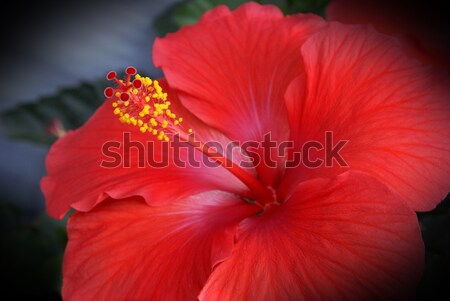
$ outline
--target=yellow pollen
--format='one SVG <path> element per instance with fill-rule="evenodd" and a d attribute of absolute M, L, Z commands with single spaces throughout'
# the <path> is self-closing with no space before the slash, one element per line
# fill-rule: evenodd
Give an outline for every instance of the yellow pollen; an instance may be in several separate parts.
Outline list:
<path fill-rule="evenodd" d="M 136 126 L 140 132 L 154 134 L 159 141 L 170 141 L 170 137 L 177 132 L 184 131 L 180 124 L 183 119 L 178 117 L 170 108 L 171 102 L 167 100 L 168 94 L 164 92 L 158 81 L 136 74 L 133 79 L 131 75 L 127 75 L 126 80 L 115 80 L 123 84 L 118 87 L 113 89 L 110 97 L 114 96 L 115 98 L 112 104 L 114 115 L 118 115 L 118 119 L 122 123 Z M 187 131 L 192 134 L 192 128 Z"/>

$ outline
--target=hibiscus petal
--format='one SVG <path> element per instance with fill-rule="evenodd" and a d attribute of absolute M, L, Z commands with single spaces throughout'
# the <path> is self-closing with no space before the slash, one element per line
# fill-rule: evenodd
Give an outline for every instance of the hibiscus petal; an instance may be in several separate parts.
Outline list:
<path fill-rule="evenodd" d="M 212 270 L 212 267 L 230 255 L 234 242 L 234 236 L 240 220 L 255 213 L 258 208 L 247 204 L 227 193 L 209 192 L 172 204 L 155 207 L 147 206 L 141 198 L 135 197 L 127 199 L 105 201 L 88 213 L 76 213 L 71 216 L 68 223 L 69 240 L 64 259 L 63 276 L 63 296 L 65 300 L 193 300 L 197 296 Z"/>
<path fill-rule="evenodd" d="M 299 72 L 294 66 L 302 62 L 297 50 L 310 34 L 325 24 L 319 17 L 312 15 L 299 15 L 284 17 L 279 9 L 270 5 L 264 6 L 254 3 L 248 3 L 231 12 L 222 5 L 207 14 L 194 26 L 185 26 L 177 32 L 155 42 L 153 53 L 155 65 L 161 67 L 171 86 L 179 93 L 181 101 L 197 116 L 211 126 L 218 129 L 233 140 L 262 142 L 265 134 L 271 132 L 272 140 L 279 141 L 287 139 L 289 135 L 285 106 L 281 101 L 289 83 Z M 260 180 L 271 186 L 284 164 L 278 164 L 276 168 L 260 164 L 258 167 Z M 256 153 L 262 154 L 262 149 L 255 149 Z"/>
<path fill-rule="evenodd" d="M 191 147 L 183 147 L 180 151 L 180 161 L 186 161 L 186 167 L 176 166 L 174 159 L 175 155 L 170 150 L 162 148 L 162 143 L 149 133 L 142 134 L 136 127 L 122 124 L 114 113 L 109 99 L 97 111 L 83 127 L 75 131 L 69 133 L 54 144 L 49 153 L 46 161 L 48 174 L 41 182 L 41 187 L 47 202 L 47 208 L 49 215 L 61 219 L 71 207 L 81 211 L 88 211 L 109 196 L 117 199 L 137 195 L 141 196 L 151 204 L 158 204 L 171 201 L 204 191 L 218 189 L 245 194 L 246 189 L 244 185 L 225 169 L 220 167 L 213 167 L 204 160 L 205 156 Z M 216 141 L 224 145 L 229 140 L 221 134 L 207 127 L 193 116 L 178 103 L 174 93 L 167 90 L 162 80 L 161 84 L 168 93 L 175 111 L 185 118 L 184 123 L 195 128 L 196 132 L 202 139 Z M 115 161 L 109 153 L 102 154 L 102 148 L 108 141 L 116 141 L 121 142 L 120 147 L 109 149 L 121 156 L 121 164 L 115 167 L 107 168 L 101 165 L 103 160 L 107 162 Z M 124 147 L 124 132 L 130 133 L 129 140 L 134 144 L 142 144 L 141 151 L 136 147 Z M 160 169 L 148 159 L 152 157 L 155 163 L 166 161 L 168 165 Z M 125 166 L 125 157 L 129 157 L 129 167 Z M 239 160 L 238 152 L 234 151 L 234 159 Z M 198 162 L 197 166 L 191 162 Z M 149 142 L 154 143 L 152 148 Z"/>
<path fill-rule="evenodd" d="M 248 218 L 242 222 L 239 228 L 239 236 L 231 256 L 216 267 L 200 295 L 201 300 L 338 300 L 342 299 L 363 300 L 375 298 L 389 298 L 411 296 L 422 272 L 424 257 L 424 251 L 417 219 L 415 213 L 390 190 L 372 177 L 356 172 L 349 172 L 339 176 L 336 180 L 315 179 L 302 183 L 294 194 L 284 203 L 261 216 Z"/>
<path fill-rule="evenodd" d="M 326 9 L 326 16 L 328 20 L 341 22 L 347 24 L 371 24 L 380 32 L 394 36 L 399 39 L 405 52 L 406 53 L 426 64 L 431 64 L 439 68 L 444 68 L 450 72 L 450 46 L 448 40 L 447 29 L 449 25 L 448 11 L 448 7 L 445 2 L 435 1 L 427 5 L 423 5 L 420 1 L 395 1 L 385 0 L 371 1 L 349 0 L 332 0 Z"/>
<path fill-rule="evenodd" d="M 324 144 L 325 131 L 332 131 L 334 144 L 344 140 L 349 140 L 339 153 L 350 168 L 360 170 L 369 173 L 401 194 L 415 210 L 430 210 L 445 197 L 450 188 L 450 118 L 450 89 L 448 78 L 407 58 L 393 40 L 366 27 L 358 26 L 345 26 L 332 22 L 328 27 L 312 36 L 302 47 L 305 73 L 292 82 L 286 93 L 286 100 L 293 133 L 297 133 L 296 137 L 298 145 L 310 140 L 320 141 Z M 299 176 L 298 180 L 347 171 L 347 167 L 342 168 L 333 160 L 333 166 L 327 168 L 290 170 Z"/>

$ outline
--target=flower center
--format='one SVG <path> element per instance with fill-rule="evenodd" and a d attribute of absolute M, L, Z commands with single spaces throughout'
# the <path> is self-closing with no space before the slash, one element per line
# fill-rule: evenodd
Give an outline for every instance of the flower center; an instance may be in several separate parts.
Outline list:
<path fill-rule="evenodd" d="M 117 116 L 122 123 L 137 126 L 142 133 L 148 133 L 156 136 L 158 140 L 168 142 L 171 136 L 178 135 L 181 140 L 191 145 L 196 149 L 212 159 L 230 172 L 245 184 L 249 188 L 250 194 L 241 196 L 246 202 L 261 207 L 262 214 L 268 208 L 275 204 L 278 205 L 275 191 L 271 188 L 265 186 L 259 181 L 248 173 L 237 164 L 222 154 L 215 151 L 210 147 L 200 141 L 196 141 L 191 127 L 186 130 L 182 124 L 183 118 L 176 115 L 170 108 L 171 103 L 167 99 L 167 94 L 162 89 L 157 80 L 153 80 L 148 77 L 143 77 L 139 75 L 134 67 L 130 67 L 126 68 L 126 76 L 125 80 L 117 80 L 117 74 L 113 71 L 109 72 L 105 78 L 116 83 L 116 87 L 109 87 L 104 90 L 105 97 L 112 100 L 113 113 Z"/>

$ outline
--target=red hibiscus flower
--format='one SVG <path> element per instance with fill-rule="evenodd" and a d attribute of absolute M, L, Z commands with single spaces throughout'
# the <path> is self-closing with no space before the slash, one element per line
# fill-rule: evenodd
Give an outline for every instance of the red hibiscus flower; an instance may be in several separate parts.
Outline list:
<path fill-rule="evenodd" d="M 371 24 L 379 31 L 386 34 L 392 35 L 398 38 L 405 52 L 409 55 L 417 59 L 426 64 L 430 64 L 446 70 L 450 73 L 450 42 L 448 38 L 448 29 L 450 25 L 448 15 L 448 7 L 445 7 L 446 2 L 442 1 L 426 1 L 428 2 L 406 0 L 402 1 L 379 0 L 375 1 L 371 0 L 332 0 L 326 10 L 327 20 L 342 22 L 346 24 Z"/>
<path fill-rule="evenodd" d="M 41 181 L 50 215 L 61 219 L 71 207 L 75 210 L 68 222 L 69 240 L 64 259 L 63 297 L 70 300 L 229 299 L 359 299 L 407 296 L 413 293 L 423 267 L 423 247 L 415 211 L 432 209 L 449 191 L 449 130 L 448 80 L 404 56 L 394 41 L 365 27 L 328 23 L 313 15 L 284 16 L 277 8 L 249 3 L 231 12 L 223 5 L 207 13 L 196 25 L 183 27 L 176 33 L 156 41 L 153 52 L 155 64 L 163 69 L 166 78 L 155 82 L 140 76 L 131 79 L 135 68 L 128 68 L 125 81 L 118 81 L 114 72 L 107 75 L 118 86 L 106 90 L 107 101 L 82 128 L 68 133 L 54 144 L 47 158 L 48 176 Z M 268 154 L 267 147 L 258 144 L 248 156 L 243 152 L 207 154 L 216 165 L 212 167 L 204 160 L 205 152 L 193 143 L 262 141 L 269 131 L 274 142 L 293 141 L 294 146 L 286 157 L 273 152 L 275 167 L 254 161 Z M 326 146 L 326 132 L 332 132 L 334 141 L 348 141 L 340 154 L 347 164 L 320 165 L 313 168 L 301 164 L 294 168 L 285 166 L 290 157 L 310 140 Z M 102 149 L 108 141 L 122 141 L 126 130 L 132 135 L 133 147 L 117 146 L 115 151 L 128 161 L 128 167 L 105 168 Z M 191 149 L 201 165 L 181 167 L 174 163 L 175 155 L 161 147 L 179 137 L 190 146 L 181 151 L 180 157 L 185 158 Z M 140 145 L 151 141 L 151 154 L 156 161 L 169 158 L 169 166 L 140 168 Z M 239 166 L 238 161 L 249 156 L 253 165 Z M 325 156 L 317 146 L 315 159 Z"/>

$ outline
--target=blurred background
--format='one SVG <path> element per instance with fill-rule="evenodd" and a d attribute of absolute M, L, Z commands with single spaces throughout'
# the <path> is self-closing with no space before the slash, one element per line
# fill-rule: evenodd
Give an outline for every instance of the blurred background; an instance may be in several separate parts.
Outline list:
<path fill-rule="evenodd" d="M 103 101 L 104 75 L 111 70 L 122 70 L 129 65 L 136 66 L 140 73 L 158 77 L 163 74 L 153 66 L 151 56 L 152 45 L 155 38 L 177 30 L 182 25 L 195 23 L 206 10 L 223 3 L 234 9 L 246 0 L 219 0 L 111 1 L 64 1 L 27 3 L 20 1 L 8 3 L 9 8 L 0 10 L 1 34 L 0 61 L 2 68 L 0 88 L 0 272 L 2 291 L 6 296 L 38 298 L 49 300 L 60 300 L 62 258 L 66 241 L 65 222 L 51 219 L 45 213 L 45 201 L 39 187 L 39 181 L 45 174 L 45 156 L 56 137 L 53 133 L 58 120 L 65 129 L 75 129 L 82 125 Z M 450 64 L 450 33 L 450 12 L 447 0 L 420 1 L 300 0 L 258 1 L 277 5 L 286 13 L 313 13 L 345 23 L 370 23 L 380 31 L 398 37 L 408 55 L 448 72 Z M 450 295 L 450 202 L 448 197 L 433 212 L 418 214 L 427 251 L 426 256 L 427 268 L 417 292 L 418 299 Z"/>

